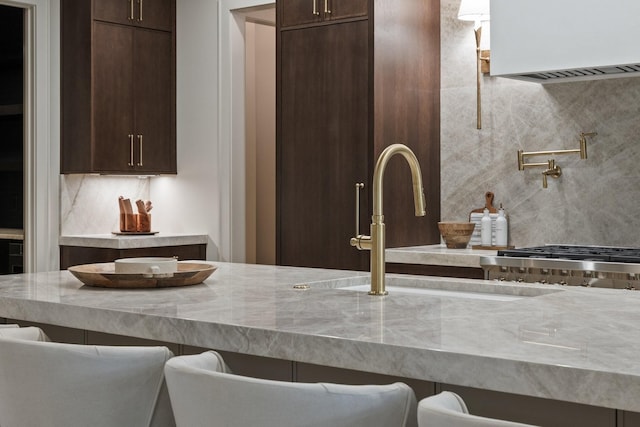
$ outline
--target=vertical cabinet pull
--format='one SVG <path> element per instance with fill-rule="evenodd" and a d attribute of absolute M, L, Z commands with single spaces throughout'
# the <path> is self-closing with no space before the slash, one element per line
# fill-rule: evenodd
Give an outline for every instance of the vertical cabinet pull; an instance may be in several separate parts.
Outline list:
<path fill-rule="evenodd" d="M 130 6 L 130 11 L 128 19 L 130 20 L 134 20 L 134 0 L 129 0 Z"/>
<path fill-rule="evenodd" d="M 130 158 L 128 164 L 128 166 L 133 167 L 134 165 L 134 136 L 133 134 L 129 134 L 128 136 L 130 145 Z"/>
<path fill-rule="evenodd" d="M 317 1 L 319 0 L 313 0 L 312 5 L 313 10 L 312 11 L 313 15 L 318 16 L 320 15 L 320 12 L 318 10 L 318 6 Z"/>
<path fill-rule="evenodd" d="M 324 13 L 330 15 L 332 13 L 330 8 L 329 5 L 329 0 L 324 0 Z"/>
<path fill-rule="evenodd" d="M 137 166 L 143 166 L 143 136 L 142 134 L 138 134 L 137 136 L 139 143 L 139 160 L 137 164 Z"/>
<path fill-rule="evenodd" d="M 141 22 L 143 21 L 143 0 L 138 0 L 139 8 L 139 17 L 138 21 Z"/>

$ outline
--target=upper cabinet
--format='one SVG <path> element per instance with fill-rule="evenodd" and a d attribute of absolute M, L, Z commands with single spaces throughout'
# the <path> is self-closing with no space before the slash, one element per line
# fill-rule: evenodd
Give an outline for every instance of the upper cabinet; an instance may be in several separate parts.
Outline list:
<path fill-rule="evenodd" d="M 61 73 L 62 122 L 61 129 L 61 173 L 144 174 L 176 174 L 175 84 L 175 0 L 94 0 L 93 4 L 83 0 L 62 0 L 61 5 L 61 54 L 62 58 Z"/>
<path fill-rule="evenodd" d="M 547 83 L 635 76 L 640 76 L 640 51 L 632 46 L 640 37 L 640 26 L 637 21 L 640 14 L 640 2 L 625 0 L 593 1 L 575 0 L 524 0 L 520 1 L 506 0 L 491 0 L 491 75 L 506 77 L 541 83 Z"/>
<path fill-rule="evenodd" d="M 109 22 L 167 31 L 173 31 L 174 17 L 174 0 L 95 0 L 93 13 L 94 19 Z"/>
<path fill-rule="evenodd" d="M 368 0 L 282 0 L 280 7 L 280 15 L 282 27 L 314 23 L 366 16 L 368 12 Z"/>

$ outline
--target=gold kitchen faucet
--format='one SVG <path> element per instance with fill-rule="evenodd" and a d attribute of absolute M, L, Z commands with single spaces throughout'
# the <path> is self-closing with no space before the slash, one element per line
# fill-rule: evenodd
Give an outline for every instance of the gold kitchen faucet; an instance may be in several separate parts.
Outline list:
<path fill-rule="evenodd" d="M 386 295 L 385 284 L 385 228 L 383 210 L 383 179 L 386 166 L 391 157 L 400 153 L 406 160 L 410 168 L 412 177 L 415 211 L 415 216 L 422 216 L 426 215 L 421 171 L 419 163 L 414 153 L 404 144 L 394 144 L 387 147 L 380 155 L 375 166 L 373 180 L 373 209 L 372 222 L 370 228 L 370 236 L 359 234 L 358 225 L 356 225 L 357 236 L 350 239 L 350 244 L 360 250 L 371 250 L 371 286 L 370 295 Z M 359 184 L 356 184 L 356 192 L 361 188 Z"/>

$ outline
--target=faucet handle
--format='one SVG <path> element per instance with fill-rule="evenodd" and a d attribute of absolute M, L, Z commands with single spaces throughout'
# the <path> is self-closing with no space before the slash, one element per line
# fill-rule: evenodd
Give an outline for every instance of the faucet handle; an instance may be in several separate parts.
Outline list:
<path fill-rule="evenodd" d="M 365 184 L 363 183 L 356 183 L 355 186 L 355 196 L 356 200 L 355 205 L 355 236 L 356 236 L 360 235 L 360 226 L 359 222 L 360 210 L 360 191 L 364 188 Z"/>
<path fill-rule="evenodd" d="M 548 159 L 548 169 L 542 172 L 543 182 L 543 188 L 547 189 L 547 176 L 551 176 L 551 177 L 556 179 L 560 177 L 562 174 L 562 170 L 559 165 L 556 165 L 554 159 L 550 159 L 549 161 Z"/>
<path fill-rule="evenodd" d="M 364 187 L 364 183 L 355 183 L 356 198 L 355 221 L 355 237 L 350 238 L 350 245 L 357 248 L 359 250 L 371 250 L 372 244 L 370 236 L 361 234 L 359 229 L 360 227 L 359 221 L 360 211 L 360 192 Z"/>
<path fill-rule="evenodd" d="M 581 132 L 579 141 L 580 143 L 580 155 L 581 159 L 587 159 L 587 154 L 586 137 L 592 137 L 597 135 L 597 132 Z"/>

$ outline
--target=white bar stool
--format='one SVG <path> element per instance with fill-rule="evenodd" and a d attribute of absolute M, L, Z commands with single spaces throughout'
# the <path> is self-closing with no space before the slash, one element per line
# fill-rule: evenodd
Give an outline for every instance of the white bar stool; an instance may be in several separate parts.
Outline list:
<path fill-rule="evenodd" d="M 28 340 L 35 341 L 51 341 L 44 332 L 43 330 L 37 327 L 20 327 L 16 324 L 0 324 L 0 338 L 8 338 Z"/>
<path fill-rule="evenodd" d="M 119 347 L 67 344 L 51 342 L 30 341 L 0 337 L 0 426 L 105 427 L 148 427 L 171 427 L 175 425 L 163 373 L 164 363 L 174 355 L 165 347 Z M 1 328 L 0 334 L 5 333 L 14 328 Z"/>
<path fill-rule="evenodd" d="M 532 427 L 531 425 L 477 416 L 469 414 L 466 404 L 460 396 L 452 392 L 445 391 L 436 395 L 425 398 L 420 401 L 418 405 L 418 423 L 419 427 Z"/>
<path fill-rule="evenodd" d="M 220 355 L 212 350 L 198 355 L 176 357 L 168 361 L 165 367 L 165 374 L 177 425 L 183 427 L 217 426 L 234 427 L 258 426 L 263 427 L 303 427 L 307 426 L 356 427 L 399 427 L 416 425 L 416 399 L 413 390 L 404 383 L 385 385 L 343 385 L 328 383 L 296 383 L 259 379 L 231 374 Z"/>

